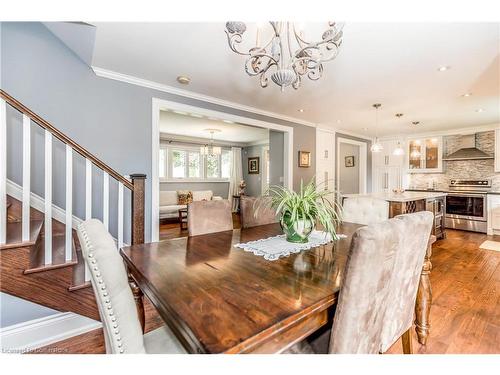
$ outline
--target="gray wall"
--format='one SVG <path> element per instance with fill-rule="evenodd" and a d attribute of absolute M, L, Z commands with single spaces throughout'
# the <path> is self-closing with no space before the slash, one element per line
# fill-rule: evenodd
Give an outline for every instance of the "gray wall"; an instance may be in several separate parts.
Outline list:
<path fill-rule="evenodd" d="M 262 152 L 264 145 L 258 145 L 254 146 L 250 146 L 242 148 L 242 156 L 243 178 L 246 183 L 245 194 L 251 196 L 258 196 L 262 195 L 262 191 L 263 161 Z M 259 174 L 248 174 L 248 157 L 259 157 Z"/>
<path fill-rule="evenodd" d="M 1 26 L 1 87 L 28 107 L 40 115 L 121 174 L 144 173 L 148 175 L 146 190 L 146 240 L 150 240 L 151 220 L 151 109 L 153 97 L 164 99 L 293 127 L 294 131 L 294 188 L 299 187 L 301 177 L 307 180 L 313 177 L 315 169 L 315 128 L 248 112 L 170 94 L 99 77 L 45 27 L 41 23 L 3 22 Z M 298 168 L 298 150 L 312 151 L 312 168 Z M 84 184 L 79 180 L 74 186 L 75 196 L 79 198 L 84 195 Z M 101 217 L 100 195 L 93 199 L 95 216 Z M 55 177 L 55 192 L 64 191 L 64 178 Z M 20 168 L 20 159 L 9 159 L 9 172 Z M 96 177 L 94 184 L 94 191 L 101 191 L 102 187 Z M 44 188 L 36 181 L 33 189 L 40 191 Z M 42 155 L 37 148 L 35 159 L 41 159 Z M 32 173 L 44 173 L 39 170 Z"/>
<path fill-rule="evenodd" d="M 339 164 L 340 168 L 339 172 L 340 194 L 355 194 L 359 193 L 359 159 L 360 147 L 356 145 L 344 143 L 340 143 L 339 156 Z M 345 157 L 354 155 L 354 167 L 345 167 Z"/>
<path fill-rule="evenodd" d="M 270 185 L 283 185 L 284 177 L 284 133 L 277 131 L 270 130 L 269 135 L 269 142 L 270 172 Z"/>
<path fill-rule="evenodd" d="M 357 137 L 336 132 L 335 139 L 335 144 L 338 144 L 338 138 L 344 138 L 353 140 L 366 143 L 367 145 L 367 192 L 372 192 L 372 157 L 370 149 L 372 142 L 369 140 Z M 335 172 L 337 176 L 338 161 L 335 167 L 336 168 Z M 342 163 L 345 161 L 341 160 L 339 161 Z"/>

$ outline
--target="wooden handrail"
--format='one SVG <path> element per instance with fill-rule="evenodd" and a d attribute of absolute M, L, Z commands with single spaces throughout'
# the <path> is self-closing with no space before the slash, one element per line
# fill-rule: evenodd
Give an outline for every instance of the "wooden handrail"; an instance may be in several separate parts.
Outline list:
<path fill-rule="evenodd" d="M 107 173 L 133 192 L 134 190 L 134 185 L 124 177 L 92 154 L 56 128 L 48 122 L 25 106 L 17 100 L 4 91 L 0 89 L 0 96 L 9 104 L 20 112 L 26 115 L 40 126 L 52 133 L 53 135 L 64 143 L 69 145 L 82 156 L 92 161 L 92 163 Z"/>

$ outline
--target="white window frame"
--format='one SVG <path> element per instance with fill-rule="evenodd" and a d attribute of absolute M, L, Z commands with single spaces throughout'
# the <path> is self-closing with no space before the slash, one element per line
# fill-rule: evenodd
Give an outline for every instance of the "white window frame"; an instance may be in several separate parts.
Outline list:
<path fill-rule="evenodd" d="M 218 177 L 207 177 L 207 170 L 206 155 L 201 155 L 199 146 L 191 146 L 171 144 L 166 145 L 162 144 L 159 149 L 166 149 L 166 160 L 165 173 L 166 177 L 159 180 L 163 182 L 229 182 L 229 178 L 222 178 L 222 154 L 218 156 L 219 169 Z M 173 172 L 172 169 L 172 152 L 176 150 L 185 151 L 189 156 L 189 152 L 196 152 L 200 154 L 200 177 L 188 177 L 189 157 L 186 158 L 185 177 L 178 178 L 172 177 Z M 230 149 L 226 148 L 222 148 L 222 152 L 230 152 Z"/>

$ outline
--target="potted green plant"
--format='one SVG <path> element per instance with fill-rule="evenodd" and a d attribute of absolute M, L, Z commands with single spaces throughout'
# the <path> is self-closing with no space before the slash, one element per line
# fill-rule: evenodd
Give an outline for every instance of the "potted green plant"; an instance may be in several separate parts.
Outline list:
<path fill-rule="evenodd" d="M 333 193 L 328 190 L 318 188 L 313 179 L 305 187 L 301 179 L 300 191 L 296 192 L 279 185 L 270 186 L 266 194 L 269 198 L 256 201 L 257 208 L 254 215 L 258 215 L 259 208 L 264 205 L 272 207 L 276 211 L 276 215 L 280 218 L 280 223 L 286 236 L 286 241 L 297 243 L 304 243 L 308 242 L 308 237 L 315 227 L 317 222 L 320 223 L 326 232 L 330 233 L 333 239 L 337 239 L 336 230 L 337 224 L 341 222 L 341 206 L 325 198 L 328 195 Z"/>

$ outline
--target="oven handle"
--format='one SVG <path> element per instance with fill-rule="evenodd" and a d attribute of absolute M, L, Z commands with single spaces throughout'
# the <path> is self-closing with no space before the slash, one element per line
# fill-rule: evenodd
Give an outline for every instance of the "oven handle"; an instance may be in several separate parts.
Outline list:
<path fill-rule="evenodd" d="M 481 197 L 485 199 L 486 199 L 487 195 L 488 194 L 482 193 L 473 193 L 467 192 L 469 193 L 452 192 L 448 192 L 447 195 L 448 196 L 453 196 L 470 197 L 474 198 Z"/>

